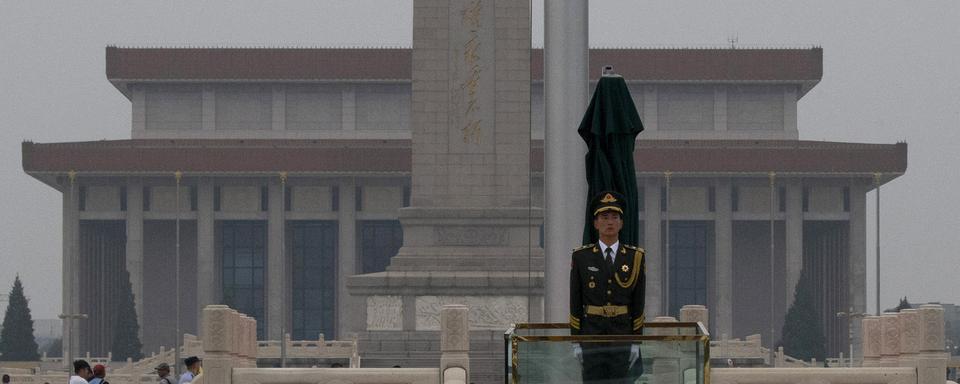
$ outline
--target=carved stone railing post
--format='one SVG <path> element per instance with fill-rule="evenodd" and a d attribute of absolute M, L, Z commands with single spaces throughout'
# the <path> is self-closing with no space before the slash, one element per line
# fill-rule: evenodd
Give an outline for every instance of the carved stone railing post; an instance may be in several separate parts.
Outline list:
<path fill-rule="evenodd" d="M 881 354 L 881 336 L 882 334 L 880 320 L 880 316 L 866 316 L 862 321 L 863 358 L 862 367 L 876 367 L 880 366 Z"/>
<path fill-rule="evenodd" d="M 944 311 L 940 305 L 928 304 L 920 307 L 918 311 L 920 324 L 920 346 L 916 364 L 917 368 L 918 384 L 939 384 L 944 382 L 944 374 L 949 355 L 945 352 L 945 334 Z"/>
<path fill-rule="evenodd" d="M 880 318 L 881 330 L 881 366 L 890 367 L 897 366 L 899 362 L 900 340 L 899 320 L 897 313 L 882 313 Z"/>
<path fill-rule="evenodd" d="M 916 309 L 902 309 L 898 316 L 900 327 L 900 349 L 899 366 L 915 366 L 920 346 L 920 315 Z"/>
<path fill-rule="evenodd" d="M 686 322 L 701 323 L 706 330 L 709 326 L 709 311 L 704 305 L 684 305 L 680 311 L 680 322 Z M 696 367 L 698 362 L 695 356 L 700 342 L 688 342 L 681 342 L 681 351 L 683 351 L 682 357 L 679 363 L 679 370 L 682 372 L 688 369 Z M 695 334 L 696 330 L 688 329 L 682 334 Z"/>
<path fill-rule="evenodd" d="M 698 322 L 702 323 L 705 329 L 709 329 L 709 311 L 704 305 L 684 305 L 680 311 L 680 322 Z"/>
<path fill-rule="evenodd" d="M 655 349 L 652 366 L 652 382 L 657 383 L 677 383 L 681 382 L 681 373 L 679 367 L 679 361 L 680 355 L 679 348 L 672 348 L 668 345 L 660 345 Z M 653 335 L 664 336 L 670 336 L 679 334 L 677 328 L 655 328 L 651 327 L 649 333 Z M 675 318 L 667 316 L 661 316 L 654 319 L 653 323 L 674 323 L 678 321 Z"/>
<path fill-rule="evenodd" d="M 469 308 L 463 305 L 444 305 L 441 310 L 441 336 L 440 340 L 441 352 L 440 370 L 441 376 L 451 367 L 459 367 L 464 369 L 466 373 L 467 382 L 469 382 L 469 348 L 470 344 L 469 325 Z M 441 384 L 443 381 L 443 377 L 441 377 Z"/>
<path fill-rule="evenodd" d="M 250 361 L 249 366 L 255 368 L 257 365 L 258 352 L 257 327 L 256 319 L 251 317 L 249 321 L 248 331 L 249 335 L 248 349 L 249 351 Z"/>
<path fill-rule="evenodd" d="M 235 341 L 234 325 L 236 321 L 236 312 L 224 305 L 208 305 L 203 309 L 202 318 L 203 323 L 202 334 L 202 339 L 205 358 L 203 364 L 204 384 L 230 384 L 232 372 L 234 365 L 234 359 L 231 355 Z"/>

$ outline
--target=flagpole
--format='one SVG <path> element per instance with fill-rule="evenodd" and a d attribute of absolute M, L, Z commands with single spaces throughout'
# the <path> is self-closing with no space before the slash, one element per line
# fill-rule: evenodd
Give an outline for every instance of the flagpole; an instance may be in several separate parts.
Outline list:
<path fill-rule="evenodd" d="M 770 361 L 772 365 L 774 361 L 775 335 L 775 281 L 774 277 L 775 273 L 775 181 L 776 173 L 772 171 L 768 172 L 769 182 L 769 228 L 770 234 L 769 241 L 770 251 L 769 255 L 770 271 L 770 284 L 769 288 L 770 302 Z"/>
<path fill-rule="evenodd" d="M 665 250 L 663 259 L 665 275 L 663 288 L 666 292 L 664 302 L 663 311 L 665 316 L 670 316 L 670 297 L 671 293 L 670 284 L 670 221 L 670 193 L 672 172 L 668 170 L 664 172 L 665 185 L 664 192 L 666 201 L 664 210 L 665 224 Z"/>
<path fill-rule="evenodd" d="M 180 221 L 181 199 L 180 194 L 181 186 L 182 172 L 178 170 L 174 174 L 176 185 L 176 191 L 175 232 L 176 230 L 175 239 L 175 284 L 176 306 L 176 320 L 175 324 L 176 330 L 176 336 L 174 344 L 174 375 L 179 374 L 180 360 L 180 348 L 182 336 L 181 331 L 181 324 L 180 315 L 181 311 L 180 290 Z"/>
<path fill-rule="evenodd" d="M 579 245 L 583 230 L 587 188 L 586 172 L 583 161 L 587 148 L 575 131 L 588 101 L 588 0 L 568 0 L 563 1 L 544 1 L 544 97 L 545 125 L 544 148 L 544 200 L 545 204 L 544 241 L 545 263 L 544 315 L 547 322 L 567 322 L 569 297 L 569 262 L 570 250 Z"/>
<path fill-rule="evenodd" d="M 882 175 L 879 171 L 874 174 L 874 180 L 876 191 L 876 237 L 876 283 L 876 316 L 880 316 L 881 307 L 880 306 L 880 184 Z"/>

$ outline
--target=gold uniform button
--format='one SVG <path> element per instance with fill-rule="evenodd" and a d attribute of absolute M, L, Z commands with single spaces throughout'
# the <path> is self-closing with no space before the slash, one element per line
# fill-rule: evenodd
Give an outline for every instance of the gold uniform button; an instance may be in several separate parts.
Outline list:
<path fill-rule="evenodd" d="M 612 280 L 608 279 L 608 283 L 612 283 Z"/>
<path fill-rule="evenodd" d="M 609 295 L 612 293 L 609 289 L 607 292 L 608 296 Z"/>

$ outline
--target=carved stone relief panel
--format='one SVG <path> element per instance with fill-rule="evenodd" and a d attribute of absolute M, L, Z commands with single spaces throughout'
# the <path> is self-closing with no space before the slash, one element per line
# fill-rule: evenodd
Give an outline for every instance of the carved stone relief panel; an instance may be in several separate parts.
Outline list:
<path fill-rule="evenodd" d="M 367 299 L 367 325 L 366 330 L 371 331 L 398 330 L 402 330 L 403 322 L 403 308 L 401 296 L 369 296 Z"/>
<path fill-rule="evenodd" d="M 416 301 L 416 330 L 440 330 L 440 314 L 443 305 L 452 304 L 459 304 L 466 305 L 469 309 L 469 322 L 471 330 L 499 330 L 506 329 L 510 324 L 526 322 L 528 317 L 527 312 L 527 298 L 523 296 L 417 296 Z"/>

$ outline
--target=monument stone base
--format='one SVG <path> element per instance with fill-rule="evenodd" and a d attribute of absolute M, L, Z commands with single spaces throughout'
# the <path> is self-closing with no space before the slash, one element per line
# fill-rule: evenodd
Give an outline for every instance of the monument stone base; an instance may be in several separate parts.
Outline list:
<path fill-rule="evenodd" d="M 365 305 L 364 321 L 354 324 L 364 367 L 399 365 L 403 367 L 436 366 L 440 361 L 440 316 L 442 306 L 450 304 L 460 304 L 469 307 L 471 382 L 502 382 L 503 340 L 503 332 L 513 323 L 538 322 L 543 321 L 543 250 L 540 245 L 540 230 L 543 214 L 540 208 L 516 208 L 465 209 L 461 208 L 405 208 L 400 210 L 400 219 L 404 229 L 404 244 L 384 272 L 350 276 L 347 289 L 357 305 Z M 490 372 L 489 377 L 479 378 L 480 372 Z"/>

